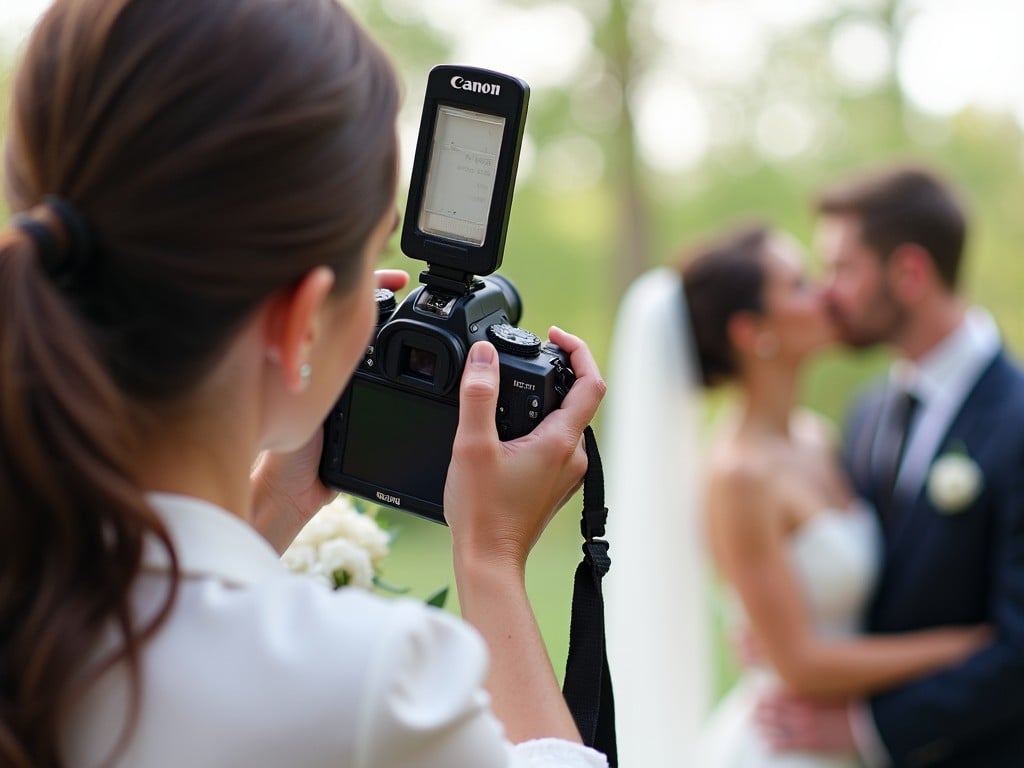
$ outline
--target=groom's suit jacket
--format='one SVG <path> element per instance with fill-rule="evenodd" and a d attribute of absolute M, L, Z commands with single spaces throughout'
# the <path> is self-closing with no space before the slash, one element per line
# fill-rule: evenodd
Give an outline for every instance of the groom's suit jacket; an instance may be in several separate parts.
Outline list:
<path fill-rule="evenodd" d="M 946 768 L 1019 768 L 1024 765 L 1024 374 L 1000 351 L 975 382 L 929 462 L 949 453 L 965 453 L 981 470 L 984 482 L 976 498 L 955 511 L 939 509 L 924 477 L 914 487 L 902 488 L 900 500 L 882 522 L 885 536 L 883 567 L 866 625 L 870 633 L 893 633 L 938 626 L 991 623 L 998 633 L 992 644 L 955 667 L 871 698 L 870 710 L 879 734 L 896 767 L 925 765 Z M 857 493 L 880 507 L 881 482 L 864 459 L 865 447 L 877 430 L 885 387 L 870 391 L 853 409 L 845 439 L 845 460 Z"/>

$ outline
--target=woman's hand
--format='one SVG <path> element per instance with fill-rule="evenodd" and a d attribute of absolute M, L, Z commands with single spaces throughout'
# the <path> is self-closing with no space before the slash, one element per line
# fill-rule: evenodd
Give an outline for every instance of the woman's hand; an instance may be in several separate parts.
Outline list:
<path fill-rule="evenodd" d="M 294 452 L 280 453 L 265 451 L 258 456 L 250 474 L 253 497 L 251 523 L 279 552 L 283 552 L 310 518 L 338 494 L 322 484 L 318 473 L 323 441 L 323 428 L 316 430 L 306 445 Z M 398 270 L 376 270 L 378 287 L 398 291 L 408 283 L 408 273 Z"/>
<path fill-rule="evenodd" d="M 471 349 L 461 382 L 460 417 L 444 493 L 445 515 L 452 532 L 455 574 L 462 616 L 482 634 L 492 656 L 487 683 L 493 706 L 512 742 L 547 737 L 581 740 L 558 685 L 525 590 L 526 557 L 557 509 L 578 489 L 588 465 L 581 438 L 584 428 L 592 419 L 605 392 L 605 384 L 584 342 L 554 327 L 550 339 L 568 353 L 577 378 L 559 409 L 547 415 L 530 434 L 508 442 L 499 441 L 495 420 L 499 381 L 497 353 L 488 342 L 479 342 Z"/>
<path fill-rule="evenodd" d="M 320 481 L 318 472 L 323 440 L 323 429 L 318 429 L 308 443 L 297 451 L 285 453 L 264 451 L 259 455 L 250 473 L 253 500 L 251 525 L 262 534 L 279 553 L 284 551 L 309 519 L 338 494 Z"/>
<path fill-rule="evenodd" d="M 403 270 L 387 269 L 378 269 L 375 273 L 377 279 L 378 287 L 398 291 L 405 287 L 410 279 L 408 273 Z"/>
<path fill-rule="evenodd" d="M 500 442 L 495 422 L 499 381 L 497 353 L 488 342 L 479 342 L 471 349 L 462 379 L 459 423 L 444 493 L 445 517 L 452 531 L 456 555 L 523 568 L 528 554 L 557 509 L 577 491 L 588 465 L 581 434 L 595 414 L 606 388 L 593 358 L 583 340 L 552 327 L 549 339 L 570 354 L 570 363 L 577 377 L 560 408 L 548 414 L 532 432 L 513 441 Z"/>

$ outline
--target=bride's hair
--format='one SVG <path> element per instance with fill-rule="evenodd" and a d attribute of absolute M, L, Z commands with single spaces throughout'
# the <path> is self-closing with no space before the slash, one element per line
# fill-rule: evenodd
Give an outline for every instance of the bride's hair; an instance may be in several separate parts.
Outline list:
<path fill-rule="evenodd" d="M 767 226 L 758 223 L 738 226 L 688 251 L 679 265 L 695 357 L 699 370 L 699 380 L 704 387 L 712 387 L 731 381 L 738 373 L 735 351 L 728 336 L 729 321 L 738 312 L 763 313 L 763 293 L 765 280 L 764 249 L 771 232 Z"/>

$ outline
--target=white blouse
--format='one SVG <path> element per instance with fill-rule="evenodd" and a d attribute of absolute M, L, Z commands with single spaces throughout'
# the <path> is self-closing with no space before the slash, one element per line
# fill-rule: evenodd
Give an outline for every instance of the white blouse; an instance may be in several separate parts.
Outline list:
<path fill-rule="evenodd" d="M 558 739 L 542 739 L 514 745 L 506 741 L 483 686 L 488 661 L 485 645 L 475 630 L 452 616 L 411 599 L 389 600 L 352 588 L 334 591 L 286 570 L 269 544 L 242 520 L 203 500 L 155 493 L 149 499 L 167 524 L 178 555 L 182 577 L 172 613 L 142 653 L 142 697 L 117 766 L 249 768 L 256 766 L 386 768 L 443 768 L 500 766 L 606 768 L 606 757 L 592 749 Z M 74 768 L 97 768 L 113 755 L 130 719 L 128 679 L 123 665 L 104 674 L 73 711 L 63 744 L 67 763 Z M 148 551 L 134 594 L 135 614 L 143 620 L 159 607 L 169 585 L 166 555 L 156 547 Z"/>

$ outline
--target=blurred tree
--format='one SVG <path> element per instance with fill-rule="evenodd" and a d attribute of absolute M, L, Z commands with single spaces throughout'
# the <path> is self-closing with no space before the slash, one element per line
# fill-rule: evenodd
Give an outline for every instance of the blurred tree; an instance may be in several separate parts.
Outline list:
<path fill-rule="evenodd" d="M 596 47 L 602 54 L 607 66 L 609 79 L 618 90 L 618 101 L 621 106 L 614 127 L 605 140 L 607 160 L 606 182 L 614 191 L 620 218 L 619 258 L 614 260 L 617 267 L 611 271 L 620 291 L 650 265 L 650 207 L 636 150 L 635 125 L 628 97 L 628 89 L 643 65 L 636 53 L 630 34 L 629 16 L 633 4 L 628 0 L 610 0 L 610 8 L 595 37 Z"/>

